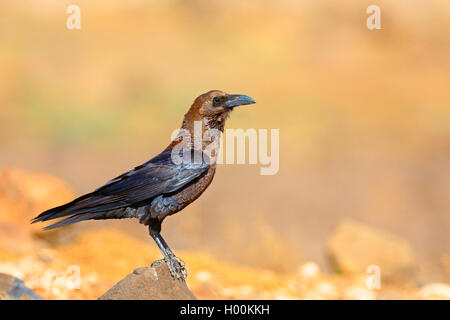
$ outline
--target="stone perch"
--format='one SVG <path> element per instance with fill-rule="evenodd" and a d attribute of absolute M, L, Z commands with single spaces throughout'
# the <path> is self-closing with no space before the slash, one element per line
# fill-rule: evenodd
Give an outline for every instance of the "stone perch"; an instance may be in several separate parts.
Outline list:
<path fill-rule="evenodd" d="M 20 279 L 14 277 L 7 274 L 0 273 L 0 300 L 40 300 L 40 297 L 33 291 L 27 287 L 25 285 Z"/>
<path fill-rule="evenodd" d="M 134 270 L 134 272 L 126 276 L 99 298 L 99 300 L 195 300 L 197 299 L 189 289 L 187 286 L 185 281 L 180 279 L 176 280 L 173 278 L 166 263 L 162 263 L 153 267 L 142 267 Z"/>

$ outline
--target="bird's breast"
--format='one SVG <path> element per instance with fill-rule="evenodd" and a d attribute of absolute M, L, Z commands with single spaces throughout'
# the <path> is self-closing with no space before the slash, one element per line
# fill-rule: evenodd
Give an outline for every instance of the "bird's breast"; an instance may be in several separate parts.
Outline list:
<path fill-rule="evenodd" d="M 178 212 L 194 201 L 205 191 L 212 181 L 215 173 L 215 165 L 210 167 L 206 173 L 195 181 L 174 193 L 167 195 L 160 195 L 153 199 L 150 205 L 143 211 L 137 217 L 141 223 L 148 224 L 151 218 L 156 218 L 161 221 L 167 216 Z"/>

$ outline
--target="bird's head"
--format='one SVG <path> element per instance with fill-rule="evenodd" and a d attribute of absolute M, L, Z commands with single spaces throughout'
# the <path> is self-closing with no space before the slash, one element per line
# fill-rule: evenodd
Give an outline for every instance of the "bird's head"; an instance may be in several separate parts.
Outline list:
<path fill-rule="evenodd" d="M 225 121 L 233 109 L 238 106 L 247 105 L 257 103 L 254 99 L 246 95 L 234 94 L 229 94 L 219 90 L 213 90 L 198 96 L 185 116 L 185 121 L 205 121 L 209 127 L 218 129 L 223 131 Z"/>

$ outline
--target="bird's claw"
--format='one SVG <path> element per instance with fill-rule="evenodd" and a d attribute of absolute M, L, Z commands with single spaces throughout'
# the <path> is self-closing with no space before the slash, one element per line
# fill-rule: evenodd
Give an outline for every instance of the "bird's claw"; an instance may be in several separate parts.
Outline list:
<path fill-rule="evenodd" d="M 169 269 L 172 275 L 175 279 L 180 279 L 184 280 L 186 279 L 188 274 L 184 261 L 183 261 L 174 255 L 175 256 L 171 256 L 168 262 Z"/>
<path fill-rule="evenodd" d="M 172 276 L 176 279 L 180 279 L 184 280 L 186 279 L 188 274 L 184 261 L 183 261 L 174 255 L 170 255 L 167 260 L 166 258 L 154 261 L 151 265 L 151 267 L 154 267 L 164 262 L 166 262 L 170 272 Z"/>

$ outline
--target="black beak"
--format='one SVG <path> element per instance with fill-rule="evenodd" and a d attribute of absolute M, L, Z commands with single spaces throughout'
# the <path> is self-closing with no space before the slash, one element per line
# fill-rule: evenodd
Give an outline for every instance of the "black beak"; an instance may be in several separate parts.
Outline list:
<path fill-rule="evenodd" d="M 242 105 L 247 105 L 256 103 L 256 101 L 252 98 L 246 95 L 228 95 L 227 100 L 223 105 L 223 106 L 227 108 L 231 108 Z"/>

